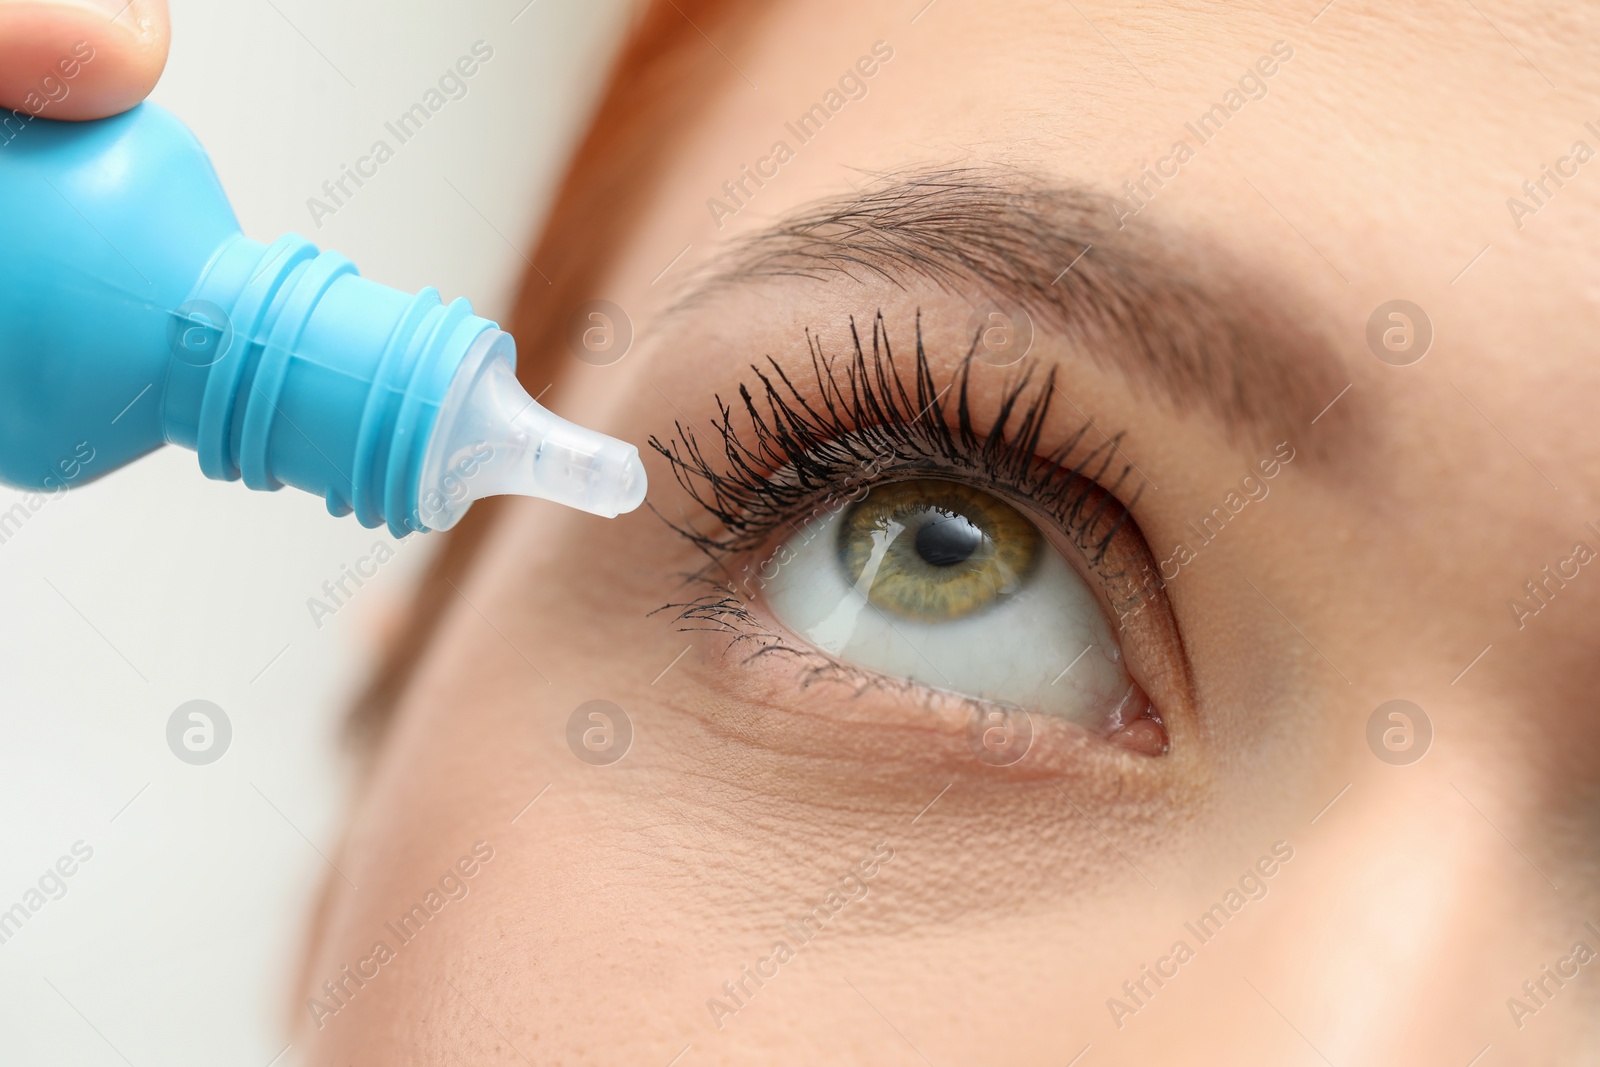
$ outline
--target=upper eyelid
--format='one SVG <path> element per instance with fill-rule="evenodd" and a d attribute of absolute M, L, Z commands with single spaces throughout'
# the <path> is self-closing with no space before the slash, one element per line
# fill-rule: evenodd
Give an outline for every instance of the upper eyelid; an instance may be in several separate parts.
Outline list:
<path fill-rule="evenodd" d="M 785 520 L 831 494 L 875 464 L 898 461 L 907 470 L 927 470 L 918 460 L 953 473 L 982 473 L 1048 514 L 1054 506 L 1062 526 L 1073 527 L 1086 485 L 1108 491 L 1095 501 L 1130 508 L 1140 489 L 1123 499 L 1132 464 L 1117 465 L 1119 435 L 1106 436 L 1097 447 L 1083 443 L 1094 422 L 1087 419 L 1048 453 L 1040 456 L 1052 395 L 1053 369 L 1035 386 L 1026 372 L 1005 390 L 986 429 L 976 426 L 969 394 L 971 355 L 942 389 L 937 386 L 917 323 L 912 384 L 908 387 L 881 313 L 873 319 L 870 352 L 852 318 L 852 350 L 841 371 L 838 359 L 826 359 L 817 338 L 807 333 L 819 397 L 807 397 L 775 360 L 770 371 L 754 368 L 767 407 L 764 411 L 747 385 L 739 388 L 749 431 L 735 426 L 732 408 L 719 399 L 720 418 L 714 423 L 723 456 L 711 459 L 695 433 L 681 424 L 667 443 L 652 435 L 649 446 L 669 461 L 679 484 L 721 524 L 710 535 L 668 520 L 668 524 L 712 557 L 765 541 Z"/>

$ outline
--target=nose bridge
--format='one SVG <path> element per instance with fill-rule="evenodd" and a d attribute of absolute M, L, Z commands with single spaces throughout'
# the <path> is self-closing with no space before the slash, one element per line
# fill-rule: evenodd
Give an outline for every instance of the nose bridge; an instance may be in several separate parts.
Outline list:
<path fill-rule="evenodd" d="M 1267 922 L 1257 928 L 1240 964 L 1266 1030 L 1288 1023 L 1323 1056 L 1335 1063 L 1406 1064 L 1439 1060 L 1468 1062 L 1488 1045 L 1516 1040 L 1529 1052 L 1546 1038 L 1521 1036 L 1507 1002 L 1542 965 L 1570 955 L 1573 930 L 1583 931 L 1575 894 L 1558 892 L 1536 854 L 1537 794 L 1516 767 L 1474 775 L 1470 767 L 1440 759 L 1431 769 L 1378 767 L 1351 784 L 1349 792 L 1305 834 Z M 1567 998 L 1581 1012 L 1575 992 Z"/>

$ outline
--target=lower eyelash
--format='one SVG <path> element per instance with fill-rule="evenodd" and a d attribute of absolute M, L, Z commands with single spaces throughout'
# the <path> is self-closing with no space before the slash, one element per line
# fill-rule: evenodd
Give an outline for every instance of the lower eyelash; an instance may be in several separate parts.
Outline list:
<path fill-rule="evenodd" d="M 719 568 L 730 555 L 761 547 L 780 529 L 868 473 L 870 483 L 905 474 L 963 475 L 984 487 L 1007 491 L 1054 519 L 1095 566 L 1129 514 L 1117 496 L 1134 468 L 1125 463 L 1108 483 L 1122 435 L 1112 435 L 1069 468 L 1065 460 L 1080 450 L 1093 421 L 1087 421 L 1047 457 L 1036 454 L 1054 393 L 1054 368 L 1030 394 L 1031 367 L 1006 389 L 988 434 L 974 428 L 968 393 L 977 338 L 948 385 L 936 389 L 917 315 L 915 364 L 910 389 L 895 363 L 881 310 L 874 317 L 869 355 L 852 316 L 850 323 L 851 353 L 842 361 L 824 356 L 820 337 L 805 331 L 819 399 L 809 400 L 770 355 L 767 368 L 750 366 L 760 384 L 761 404 L 745 384 L 738 390 L 751 435 L 748 444 L 734 425 L 733 409 L 716 396 L 722 459 L 710 461 L 693 430 L 677 422 L 673 439 L 649 438 L 649 446 L 669 461 L 678 484 L 717 521 L 718 529 L 707 534 L 657 515 L 711 559 L 707 570 Z M 956 393 L 953 428 L 946 393 Z"/>

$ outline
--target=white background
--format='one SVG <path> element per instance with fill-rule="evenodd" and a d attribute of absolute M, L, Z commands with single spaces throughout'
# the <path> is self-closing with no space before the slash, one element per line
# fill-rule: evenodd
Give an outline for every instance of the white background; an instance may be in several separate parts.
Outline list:
<path fill-rule="evenodd" d="M 0 951 L 0 1064 L 280 1066 L 298 1062 L 281 1025 L 292 1008 L 289 986 L 313 894 L 341 828 L 348 777 L 337 741 L 343 712 L 432 546 L 415 537 L 336 615 L 315 627 L 305 601 L 386 535 L 328 515 L 320 499 L 289 489 L 270 495 L 203 478 L 194 454 L 170 446 L 105 479 L 52 499 L 0 548 L 0 911 L 11 906 L 80 839 L 94 855 Z M 170 65 L 153 98 L 188 123 L 209 150 L 247 235 L 267 241 L 292 230 L 348 255 L 368 277 L 412 291 L 428 284 L 503 319 L 528 245 L 626 24 L 621 0 L 481 0 L 446 3 L 386 0 L 172 0 L 175 33 Z M 334 216 L 315 227 L 305 201 L 386 133 L 382 125 L 407 109 L 480 38 L 495 49 L 461 100 L 451 102 Z M 234 737 L 222 760 L 201 768 L 179 762 L 165 744 L 167 717 L 188 699 L 213 700 L 230 716 Z M 0 512 L 19 498 L 0 487 Z"/>

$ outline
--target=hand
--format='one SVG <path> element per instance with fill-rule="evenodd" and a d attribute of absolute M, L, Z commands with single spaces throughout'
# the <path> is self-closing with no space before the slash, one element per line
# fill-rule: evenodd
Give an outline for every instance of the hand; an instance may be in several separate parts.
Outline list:
<path fill-rule="evenodd" d="M 82 120 L 112 115 L 133 107 L 151 91 L 166 63 L 170 34 L 166 0 L 0 0 L 0 106 L 42 118 Z M 0 110 L 0 121 L 10 117 Z"/>

